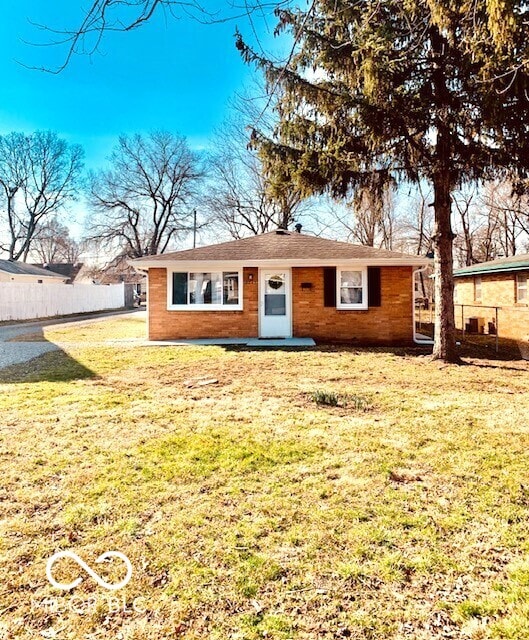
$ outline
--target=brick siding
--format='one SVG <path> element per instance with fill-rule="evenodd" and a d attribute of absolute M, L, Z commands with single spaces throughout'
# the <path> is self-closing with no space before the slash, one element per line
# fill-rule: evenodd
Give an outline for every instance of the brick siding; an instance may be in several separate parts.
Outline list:
<path fill-rule="evenodd" d="M 243 338 L 258 335 L 258 270 L 254 268 L 244 268 L 243 273 L 243 311 L 173 311 L 167 310 L 167 272 L 165 268 L 149 268 L 148 290 L 149 339 L 156 340 L 198 338 Z"/>
<path fill-rule="evenodd" d="M 484 274 L 480 275 L 482 283 L 481 288 L 482 292 L 480 301 L 474 300 L 474 276 L 455 278 L 455 305 L 456 327 L 462 330 L 462 322 L 461 305 L 478 305 L 465 307 L 463 312 L 465 324 L 470 317 L 480 317 L 485 319 L 485 332 L 488 333 L 488 323 L 495 320 L 495 310 L 486 305 L 502 307 L 498 310 L 498 333 L 500 337 L 517 340 L 529 340 L 529 307 L 527 303 L 516 303 L 516 273 L 500 273 L 496 274 Z"/>
<path fill-rule="evenodd" d="M 362 344 L 408 344 L 413 342 L 412 295 L 412 267 L 382 267 L 381 272 L 381 307 L 372 307 L 367 310 L 340 310 L 333 307 L 325 307 L 323 303 L 323 268 L 292 268 L 293 322 L 293 334 L 297 337 L 310 337 L 324 341 L 352 342 Z M 301 289 L 302 282 L 312 283 L 312 289 Z"/>
<path fill-rule="evenodd" d="M 322 341 L 351 342 L 361 344 L 411 344 L 413 340 L 412 267 L 381 267 L 381 294 L 382 306 L 363 311 L 348 311 L 324 306 L 323 283 L 323 268 L 292 268 L 292 307 L 293 335 L 297 337 L 310 337 Z M 258 268 L 247 268 L 243 270 L 244 311 L 167 311 L 167 273 L 165 268 L 150 268 L 149 275 L 148 309 L 149 313 L 149 340 L 225 337 L 258 337 Z M 311 288 L 301 288 L 301 283 L 311 283 Z"/>

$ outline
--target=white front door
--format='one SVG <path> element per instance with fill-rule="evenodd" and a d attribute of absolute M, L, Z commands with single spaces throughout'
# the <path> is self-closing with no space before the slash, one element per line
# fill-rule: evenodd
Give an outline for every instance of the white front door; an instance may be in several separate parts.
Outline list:
<path fill-rule="evenodd" d="M 274 270 L 261 270 L 259 287 L 260 293 L 259 307 L 260 311 L 260 338 L 286 338 L 292 336 L 291 321 L 291 274 L 289 269 L 280 269 Z"/>

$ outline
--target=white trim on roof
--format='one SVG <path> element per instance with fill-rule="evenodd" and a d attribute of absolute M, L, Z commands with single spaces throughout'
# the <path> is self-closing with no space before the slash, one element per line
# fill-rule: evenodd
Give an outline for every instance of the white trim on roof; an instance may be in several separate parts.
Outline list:
<path fill-rule="evenodd" d="M 52 273 L 44 274 L 37 273 L 33 274 L 27 273 L 15 273 L 4 270 L 0 268 L 0 272 L 8 276 L 13 279 L 28 279 L 32 280 L 39 279 L 54 279 L 64 281 L 68 280 L 68 276 L 62 276 L 59 274 Z"/>
<path fill-rule="evenodd" d="M 161 260 L 147 260 L 143 259 L 137 263 L 135 259 L 128 262 L 140 272 L 152 268 L 164 268 L 175 270 L 199 269 L 204 270 L 213 269 L 218 270 L 239 269 L 244 267 L 253 268 L 266 267 L 274 268 L 285 267 L 317 267 L 347 265 L 352 266 L 403 266 L 418 267 L 428 265 L 432 263 L 431 259 L 418 256 L 410 258 L 351 258 L 315 259 L 271 259 L 227 261 L 221 260 Z"/>
<path fill-rule="evenodd" d="M 529 271 L 529 263 L 512 263 L 499 266 L 478 268 L 478 264 L 475 268 L 467 267 L 468 271 L 458 270 L 454 272 L 454 277 L 473 277 L 477 275 L 493 275 L 499 273 L 504 273 L 524 271 Z"/>

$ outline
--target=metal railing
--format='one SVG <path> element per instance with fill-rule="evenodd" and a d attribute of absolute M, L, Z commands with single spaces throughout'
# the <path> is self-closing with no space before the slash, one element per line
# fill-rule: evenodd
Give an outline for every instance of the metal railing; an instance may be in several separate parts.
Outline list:
<path fill-rule="evenodd" d="M 465 308 L 488 309 L 493 309 L 495 318 L 494 322 L 495 330 L 495 350 L 497 354 L 499 350 L 499 316 L 498 311 L 503 308 L 499 306 L 486 305 L 468 304 L 455 303 L 453 307 L 461 307 L 461 322 L 462 332 L 463 338 L 465 335 Z"/>
<path fill-rule="evenodd" d="M 460 310 L 462 336 L 464 337 L 466 332 L 465 321 L 465 309 L 469 309 L 473 308 L 483 310 L 488 309 L 492 309 L 494 314 L 495 340 L 495 352 L 499 353 L 499 311 L 503 308 L 500 306 L 487 305 L 467 304 L 455 303 L 456 313 Z M 432 302 L 426 307 L 421 303 L 415 305 L 415 320 L 419 333 L 422 329 L 423 323 L 433 325 L 434 321 L 435 306 Z"/>

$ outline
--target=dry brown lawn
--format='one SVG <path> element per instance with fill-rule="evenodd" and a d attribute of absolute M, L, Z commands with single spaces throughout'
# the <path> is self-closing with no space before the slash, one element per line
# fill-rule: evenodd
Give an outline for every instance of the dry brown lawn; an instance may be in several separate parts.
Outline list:
<path fill-rule="evenodd" d="M 44 332 L 44 338 L 62 342 L 64 350 L 0 372 L 1 432 L 0 638 L 121 639 L 357 639 L 529 638 L 529 363 L 518 360 L 467 359 L 465 366 L 440 366 L 413 351 L 325 347 L 303 351 L 224 349 L 216 347 L 92 347 L 89 342 L 114 333 L 134 337 L 138 327 L 126 319 L 113 328 L 107 323 L 83 328 L 83 337 L 73 328 Z M 69 549 L 110 582 L 120 581 L 125 567 L 118 560 L 99 565 L 94 561 L 107 550 L 123 551 L 133 564 L 130 584 L 115 593 L 102 588 L 75 563 L 65 558 L 55 564 L 52 574 L 62 582 L 84 577 L 73 591 L 56 590 L 46 579 L 46 562 L 54 552 Z M 339 398 L 361 398 L 363 404 L 331 407 L 313 401 L 334 394 Z"/>

